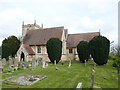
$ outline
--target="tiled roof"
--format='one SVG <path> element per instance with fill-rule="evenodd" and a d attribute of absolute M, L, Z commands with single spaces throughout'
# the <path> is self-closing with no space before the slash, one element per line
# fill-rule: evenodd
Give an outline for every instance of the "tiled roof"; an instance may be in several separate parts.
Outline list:
<path fill-rule="evenodd" d="M 86 41 L 88 41 L 89 42 L 93 37 L 98 36 L 101 34 L 98 32 L 94 32 L 92 33 L 86 33 L 72 34 L 68 34 L 67 41 L 67 46 L 68 48 L 77 47 L 78 43 L 83 40 Z"/>
<path fill-rule="evenodd" d="M 30 55 L 34 55 L 35 53 L 29 45 L 25 44 L 24 45 L 23 43 L 24 47 Z"/>
<path fill-rule="evenodd" d="M 41 29 L 37 29 L 28 31 L 23 40 L 23 44 L 34 45 L 45 45 L 50 38 L 59 38 L 61 41 L 62 35 L 62 31 L 63 33 L 64 27 L 62 26 L 60 27 L 47 28 Z"/>

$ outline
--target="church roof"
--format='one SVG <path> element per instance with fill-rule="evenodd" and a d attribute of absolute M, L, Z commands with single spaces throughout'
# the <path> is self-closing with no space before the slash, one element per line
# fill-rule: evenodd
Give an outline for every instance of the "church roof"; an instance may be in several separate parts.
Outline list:
<path fill-rule="evenodd" d="M 62 26 L 60 27 L 55 27 L 49 28 L 37 29 L 28 31 L 23 39 L 23 44 L 34 45 L 45 45 L 50 38 L 59 38 L 61 41 L 62 35 L 62 31 L 63 33 L 64 27 Z"/>
<path fill-rule="evenodd" d="M 29 45 L 25 44 L 23 44 L 25 49 L 26 49 L 26 50 L 30 55 L 34 55 L 35 53 Z"/>
<path fill-rule="evenodd" d="M 84 40 L 85 41 L 89 42 L 93 37 L 98 36 L 101 34 L 98 32 L 94 32 L 92 33 L 84 33 L 72 34 L 68 34 L 67 41 L 67 47 L 70 48 L 77 47 L 77 46 L 79 42 Z"/>

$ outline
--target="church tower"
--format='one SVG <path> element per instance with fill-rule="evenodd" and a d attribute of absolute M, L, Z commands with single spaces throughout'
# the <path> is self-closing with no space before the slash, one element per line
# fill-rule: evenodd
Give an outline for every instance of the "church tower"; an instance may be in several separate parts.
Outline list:
<path fill-rule="evenodd" d="M 43 29 L 43 23 L 40 28 L 40 26 L 36 24 L 36 20 L 35 19 L 34 24 L 27 24 L 25 25 L 23 20 L 22 27 L 22 39 L 23 39 L 27 32 L 31 30 L 39 29 Z"/>

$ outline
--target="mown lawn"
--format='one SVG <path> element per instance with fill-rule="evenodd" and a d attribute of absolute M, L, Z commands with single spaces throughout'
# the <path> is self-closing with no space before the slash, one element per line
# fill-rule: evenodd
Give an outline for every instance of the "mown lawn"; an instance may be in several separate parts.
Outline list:
<path fill-rule="evenodd" d="M 95 63 L 92 61 L 88 61 L 86 66 L 78 61 L 72 61 L 72 65 L 69 69 L 68 67 L 68 63 L 70 62 L 64 62 L 63 66 L 61 63 L 60 63 L 56 65 L 61 70 L 55 70 L 55 65 L 49 63 L 49 66 L 47 68 L 43 69 L 42 66 L 36 66 L 38 67 L 34 70 L 27 69 L 21 70 L 19 70 L 11 74 L 3 74 L 2 77 L 3 79 L 20 74 L 42 75 L 46 75 L 48 77 L 43 80 L 39 81 L 36 83 L 30 86 L 23 86 L 7 85 L 3 84 L 2 87 L 5 88 L 18 88 L 16 87 L 23 88 L 76 88 L 78 82 L 82 82 L 82 88 L 90 88 L 91 84 L 91 77 L 92 69 Z M 118 88 L 118 78 L 117 69 L 113 67 L 112 66 L 112 60 L 109 60 L 109 61 L 106 65 L 102 66 L 98 66 L 97 64 L 95 71 L 95 82 L 94 87 L 97 88 Z"/>

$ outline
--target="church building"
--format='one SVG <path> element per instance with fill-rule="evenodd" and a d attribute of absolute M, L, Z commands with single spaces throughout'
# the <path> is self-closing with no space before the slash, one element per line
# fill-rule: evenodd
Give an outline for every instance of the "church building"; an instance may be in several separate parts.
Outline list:
<path fill-rule="evenodd" d="M 89 42 L 93 37 L 101 35 L 100 34 L 100 32 L 83 33 L 72 34 L 68 34 L 68 29 L 65 29 L 64 26 L 55 27 L 45 28 L 43 27 L 43 23 L 41 26 L 36 24 L 36 20 L 34 23 L 35 24 L 30 24 L 24 25 L 24 23 L 23 22 L 22 29 L 21 45 L 17 53 L 17 57 L 19 58 L 19 61 L 32 61 L 33 56 L 34 57 L 37 58 L 41 58 L 46 61 L 50 61 L 48 57 L 46 46 L 47 41 L 51 38 L 59 38 L 62 42 L 62 52 L 61 61 L 72 60 L 78 60 L 77 47 L 78 43 L 83 40 Z"/>

